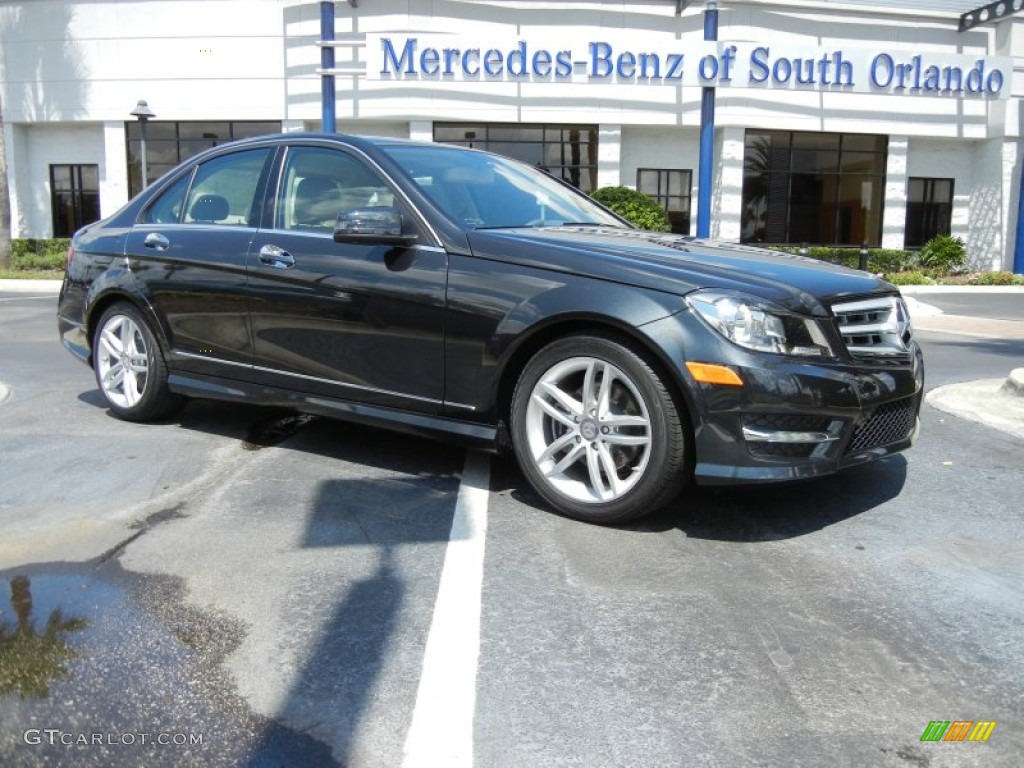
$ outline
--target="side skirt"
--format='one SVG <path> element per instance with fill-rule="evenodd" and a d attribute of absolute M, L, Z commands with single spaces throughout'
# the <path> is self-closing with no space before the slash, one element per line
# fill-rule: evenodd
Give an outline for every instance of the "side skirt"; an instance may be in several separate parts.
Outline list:
<path fill-rule="evenodd" d="M 358 403 L 284 389 L 189 373 L 172 372 L 167 376 L 170 391 L 194 398 L 222 400 L 250 404 L 293 408 L 298 411 L 450 442 L 454 442 L 487 452 L 498 452 L 497 427 Z"/>

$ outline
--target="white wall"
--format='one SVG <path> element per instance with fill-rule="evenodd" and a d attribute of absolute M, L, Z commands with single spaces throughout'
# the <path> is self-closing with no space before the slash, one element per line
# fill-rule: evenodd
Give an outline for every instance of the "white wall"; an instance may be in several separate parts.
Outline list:
<path fill-rule="evenodd" d="M 1015 230 L 1018 171 L 1018 141 L 998 139 L 971 142 L 917 139 L 910 139 L 907 176 L 954 178 L 954 201 L 950 234 L 964 239 L 968 253 L 968 263 L 972 268 L 983 270 L 1012 268 Z"/>
<path fill-rule="evenodd" d="M 969 203 L 967 234 L 968 260 L 972 267 L 986 270 L 1012 267 L 1013 232 L 1009 231 L 1011 191 L 1017 148 L 1016 143 L 991 140 L 977 143 L 973 154 L 975 181 Z"/>
<path fill-rule="evenodd" d="M 883 217 L 882 240 L 881 244 L 883 248 L 902 250 L 905 244 L 906 212 L 908 196 L 908 167 L 909 139 L 905 136 L 890 136 L 888 142 Z"/>
<path fill-rule="evenodd" d="M 37 0 L 5 3 L 0 9 L 0 26 L 5 92 L 5 118 L 14 122 L 99 121 L 125 120 L 139 98 L 145 98 L 161 120 L 215 120 L 278 119 L 284 117 L 285 83 L 282 3 L 277 0 L 179 0 L 163 2 L 69 1 Z"/>
<path fill-rule="evenodd" d="M 690 170 L 692 174 L 691 197 L 690 234 L 696 234 L 699 157 L 699 131 L 695 128 L 638 126 L 621 126 L 620 165 L 618 184 L 636 189 L 637 179 L 637 170 L 641 168 Z M 609 174 L 608 179 L 614 178 L 614 174 Z"/>
<path fill-rule="evenodd" d="M 21 158 L 20 172 L 31 181 L 28 185 L 19 185 L 19 214 L 21 229 L 17 234 L 22 237 L 52 237 L 52 216 L 49 165 L 54 164 L 98 164 L 101 181 L 106 176 L 107 168 L 104 153 L 104 130 L 102 125 L 92 124 L 77 125 L 34 125 L 27 127 L 26 134 L 25 151 Z"/>
<path fill-rule="evenodd" d="M 951 235 L 965 240 L 971 259 L 975 259 L 975 250 L 979 244 L 976 240 L 987 229 L 991 239 L 992 219 L 972 225 L 972 200 L 975 196 L 975 143 L 946 140 L 935 140 L 912 138 L 909 143 L 907 158 L 907 177 L 954 178 L 954 197 L 951 224 Z M 992 187 L 983 196 L 990 205 L 999 191 Z"/>
<path fill-rule="evenodd" d="M 741 237 L 743 202 L 742 198 L 745 152 L 745 130 L 737 127 L 727 127 L 716 132 L 715 154 L 717 159 L 715 171 L 715 184 L 713 203 L 712 237 L 732 242 L 739 242 Z"/>
<path fill-rule="evenodd" d="M 621 185 L 622 126 L 618 124 L 603 124 L 599 126 L 598 147 L 598 175 L 597 184 L 598 188 Z"/>
<path fill-rule="evenodd" d="M 105 218 L 113 214 L 129 200 L 127 173 L 127 149 L 125 141 L 125 124 L 119 121 L 110 121 L 103 124 L 104 159 L 100 163 L 99 176 L 101 217 Z"/>
<path fill-rule="evenodd" d="M 621 136 L 621 157 L 620 184 L 635 188 L 638 168 L 687 169 L 692 171 L 693 184 L 692 193 L 695 206 L 699 153 L 699 131 L 695 128 L 659 127 L 623 125 Z"/>

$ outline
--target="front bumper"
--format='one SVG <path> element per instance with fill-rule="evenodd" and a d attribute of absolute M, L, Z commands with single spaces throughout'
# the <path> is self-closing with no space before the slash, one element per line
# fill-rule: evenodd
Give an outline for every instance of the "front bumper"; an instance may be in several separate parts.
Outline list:
<path fill-rule="evenodd" d="M 919 348 L 913 340 L 903 358 L 805 361 L 779 355 L 761 354 L 741 349 L 713 336 L 687 312 L 675 317 L 681 333 L 677 340 L 661 338 L 662 349 L 688 360 L 726 364 L 742 378 L 743 387 L 699 383 L 689 376 L 685 366 L 677 367 L 693 418 L 696 459 L 694 473 L 698 482 L 706 485 L 788 481 L 818 477 L 902 451 L 916 442 L 924 383 L 924 362 Z"/>

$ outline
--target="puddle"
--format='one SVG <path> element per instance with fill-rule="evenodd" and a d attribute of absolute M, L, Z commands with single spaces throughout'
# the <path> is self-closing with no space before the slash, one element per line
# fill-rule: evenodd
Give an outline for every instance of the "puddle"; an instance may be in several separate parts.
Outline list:
<path fill-rule="evenodd" d="M 28 566 L 0 573 L 0 765 L 145 765 L 149 766 L 201 764 L 263 766 L 336 764 L 325 744 L 251 712 L 223 668 L 223 660 L 244 640 L 246 628 L 241 622 L 222 614 L 201 611 L 186 604 L 183 583 L 175 578 L 128 573 L 114 560 L 89 564 Z"/>
<path fill-rule="evenodd" d="M 243 450 L 254 451 L 276 445 L 292 436 L 308 424 L 318 418 L 312 415 L 304 414 L 288 413 L 284 415 L 278 414 L 258 421 L 251 426 L 242 445 Z"/>

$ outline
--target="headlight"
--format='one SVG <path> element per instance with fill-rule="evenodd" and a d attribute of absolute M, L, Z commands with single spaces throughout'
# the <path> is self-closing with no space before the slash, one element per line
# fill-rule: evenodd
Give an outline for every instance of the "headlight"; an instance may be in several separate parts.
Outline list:
<path fill-rule="evenodd" d="M 735 344 L 752 350 L 797 356 L 830 357 L 833 353 L 824 333 L 814 319 L 797 315 L 762 299 L 739 293 L 709 290 L 696 292 L 687 296 L 686 301 L 710 326 Z"/>

